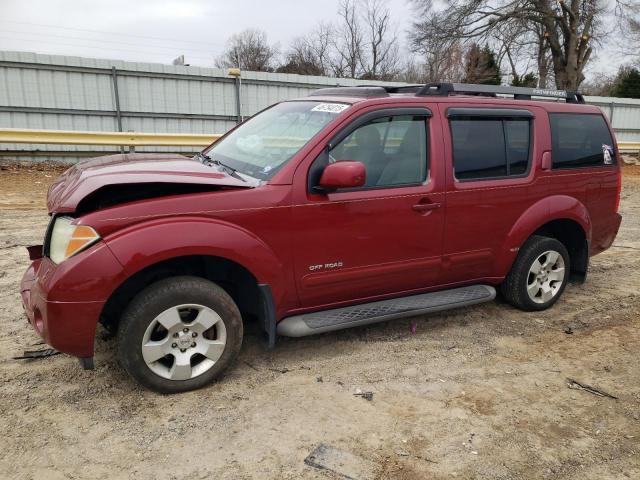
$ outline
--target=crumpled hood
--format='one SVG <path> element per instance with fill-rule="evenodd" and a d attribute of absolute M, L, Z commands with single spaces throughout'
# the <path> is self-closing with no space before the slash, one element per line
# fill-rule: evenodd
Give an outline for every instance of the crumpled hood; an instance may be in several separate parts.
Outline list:
<path fill-rule="evenodd" d="M 48 191 L 47 206 L 50 213 L 71 212 L 75 210 L 81 200 L 88 195 L 105 186 L 119 184 L 167 183 L 180 184 L 206 185 L 247 188 L 256 187 L 257 183 L 244 182 L 214 168 L 187 157 L 175 154 L 121 154 L 99 157 L 82 161 L 71 167 L 55 180 Z"/>

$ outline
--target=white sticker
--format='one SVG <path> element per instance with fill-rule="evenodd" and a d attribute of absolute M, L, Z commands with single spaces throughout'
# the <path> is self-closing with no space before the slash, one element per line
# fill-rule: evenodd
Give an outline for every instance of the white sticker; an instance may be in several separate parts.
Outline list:
<path fill-rule="evenodd" d="M 613 157 L 614 151 L 612 147 L 608 145 L 604 144 L 602 144 L 603 154 L 604 160 L 604 164 L 608 165 L 613 164 Z"/>
<path fill-rule="evenodd" d="M 318 112 L 336 113 L 336 114 L 341 112 L 348 108 L 351 106 L 347 104 L 335 103 L 321 103 L 311 109 L 311 111 Z"/>

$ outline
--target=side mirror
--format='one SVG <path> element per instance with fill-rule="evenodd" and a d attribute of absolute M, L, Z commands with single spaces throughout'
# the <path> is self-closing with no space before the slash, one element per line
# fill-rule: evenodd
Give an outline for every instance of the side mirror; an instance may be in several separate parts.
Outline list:
<path fill-rule="evenodd" d="M 321 176 L 318 186 L 324 191 L 332 191 L 341 188 L 353 188 L 363 186 L 366 180 L 366 170 L 364 164 L 357 161 L 344 160 L 333 163 L 326 166 Z"/>

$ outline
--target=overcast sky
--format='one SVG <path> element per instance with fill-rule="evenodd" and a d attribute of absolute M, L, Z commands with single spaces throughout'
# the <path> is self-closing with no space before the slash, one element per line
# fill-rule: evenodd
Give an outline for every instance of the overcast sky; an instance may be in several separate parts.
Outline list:
<path fill-rule="evenodd" d="M 251 27 L 266 30 L 270 42 L 278 43 L 284 51 L 292 39 L 312 29 L 318 21 L 335 21 L 339 0 L 87 0 L 0 0 L 0 50 L 13 50 L 164 63 L 168 63 L 180 54 L 184 54 L 188 63 L 201 66 L 213 66 L 213 59 L 223 50 L 226 40 L 231 34 Z M 387 0 L 396 22 L 399 36 L 404 43 L 406 32 L 412 21 L 412 13 L 407 0 Z M 590 70 L 615 72 L 622 59 L 613 51 L 600 52 Z"/>

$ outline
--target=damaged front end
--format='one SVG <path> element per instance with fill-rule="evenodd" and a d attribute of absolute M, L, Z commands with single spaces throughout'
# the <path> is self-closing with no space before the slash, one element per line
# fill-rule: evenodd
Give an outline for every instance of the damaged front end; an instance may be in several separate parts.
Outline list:
<path fill-rule="evenodd" d="M 151 214 L 162 215 L 178 203 L 184 206 L 183 213 L 194 208 L 193 195 L 215 191 L 248 189 L 261 185 L 258 180 L 234 177 L 218 169 L 179 155 L 134 154 L 109 156 L 83 161 L 70 168 L 53 183 L 48 193 L 47 204 L 52 218 L 43 243 L 28 248 L 31 265 L 24 274 L 21 285 L 22 302 L 29 322 L 46 343 L 58 351 L 78 357 L 84 368 L 92 368 L 96 328 L 107 300 L 113 291 L 126 280 L 127 276 L 122 265 L 103 239 L 127 224 Z M 113 212 L 113 207 L 121 208 L 114 221 L 108 222 L 102 212 Z M 155 206 L 150 207 L 144 200 L 152 200 Z"/>
<path fill-rule="evenodd" d="M 70 168 L 53 183 L 49 190 L 47 204 L 50 213 L 62 213 L 77 212 L 82 202 L 82 210 L 87 211 L 126 202 L 184 193 L 194 193 L 225 188 L 252 188 L 260 185 L 260 181 L 249 177 L 245 179 L 235 178 L 223 170 L 202 163 L 195 159 L 173 154 L 125 154 L 100 157 L 83 161 Z"/>

